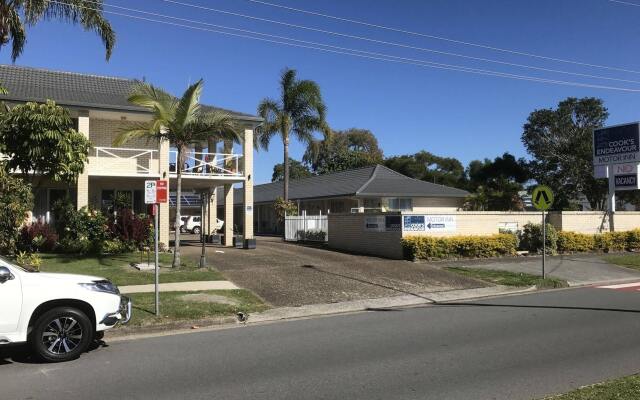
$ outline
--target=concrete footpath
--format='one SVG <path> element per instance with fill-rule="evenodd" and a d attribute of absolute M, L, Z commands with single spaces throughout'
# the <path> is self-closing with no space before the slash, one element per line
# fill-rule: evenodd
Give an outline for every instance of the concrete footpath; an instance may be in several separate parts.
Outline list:
<path fill-rule="evenodd" d="M 611 282 L 640 279 L 640 271 L 630 269 L 611 264 L 598 255 L 563 255 L 561 256 L 550 256 L 546 258 L 546 273 L 553 277 L 565 280 L 572 286 L 581 286 L 606 282 Z M 541 274 L 541 267 L 542 259 L 539 255 L 529 257 L 484 260 L 468 260 L 437 263 L 443 267 L 459 267 L 478 268 L 496 270 L 502 270 L 519 273 L 524 273 L 536 275 Z"/>
<path fill-rule="evenodd" d="M 160 283 L 160 291 L 163 292 L 190 291 L 222 290 L 229 290 L 238 289 L 240 288 L 230 281 L 218 280 L 220 281 L 203 281 L 187 282 L 165 283 Z M 142 293 L 149 293 L 155 291 L 155 284 L 147 284 L 145 285 L 137 285 L 123 286 L 119 287 L 121 294 Z"/>

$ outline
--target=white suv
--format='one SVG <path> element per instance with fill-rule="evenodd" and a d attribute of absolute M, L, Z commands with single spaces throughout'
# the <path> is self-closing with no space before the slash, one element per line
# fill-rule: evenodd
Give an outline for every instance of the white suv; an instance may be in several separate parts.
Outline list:
<path fill-rule="evenodd" d="M 189 216 L 183 223 L 180 228 L 182 233 L 189 232 L 195 234 L 201 234 L 201 216 Z M 220 230 L 224 225 L 224 221 L 216 218 L 216 222 L 215 231 Z M 180 218 L 185 218 L 184 216 Z"/>
<path fill-rule="evenodd" d="M 103 332 L 119 323 L 123 324 L 128 322 L 131 316 L 131 301 L 124 296 L 120 296 L 118 288 L 109 281 L 98 277 L 66 274 L 31 272 L 20 267 L 0 256 L 0 345 L 23 342 L 29 342 L 36 355 L 46 361 L 54 362 L 71 360 L 80 356 L 95 339 L 101 339 Z"/>

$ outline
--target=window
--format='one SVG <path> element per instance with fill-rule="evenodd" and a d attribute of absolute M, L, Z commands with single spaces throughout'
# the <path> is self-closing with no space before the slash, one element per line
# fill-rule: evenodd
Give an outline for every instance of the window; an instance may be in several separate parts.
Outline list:
<path fill-rule="evenodd" d="M 412 199 L 410 198 L 390 198 L 388 201 L 389 206 L 389 210 L 394 211 L 412 211 Z"/>

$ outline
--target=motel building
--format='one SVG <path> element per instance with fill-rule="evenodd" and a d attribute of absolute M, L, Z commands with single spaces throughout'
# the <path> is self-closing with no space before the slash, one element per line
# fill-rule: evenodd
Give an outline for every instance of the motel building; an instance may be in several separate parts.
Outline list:
<path fill-rule="evenodd" d="M 0 81 L 8 90 L 8 95 L 1 95 L 0 99 L 10 106 L 26 102 L 43 102 L 50 99 L 69 110 L 78 130 L 92 142 L 88 163 L 74 186 L 45 180 L 35 191 L 33 218 L 51 218 L 53 203 L 69 195 L 78 209 L 86 206 L 107 212 L 110 208 L 116 195 L 124 194 L 136 213 L 147 213 L 147 206 L 144 202 L 144 180 L 168 179 L 171 192 L 176 190 L 178 168 L 182 169 L 182 187 L 185 192 L 214 194 L 204 204 L 211 221 L 216 221 L 216 216 L 225 221 L 224 245 L 231 246 L 233 242 L 233 226 L 238 225 L 248 228 L 243 231 L 244 240 L 253 239 L 253 142 L 254 130 L 261 122 L 260 117 L 229 111 L 241 127 L 242 144 L 207 142 L 194 144 L 188 151 L 184 165 L 177 165 L 177 151 L 166 141 L 147 141 L 146 139 L 131 141 L 120 147 L 113 146 L 114 139 L 129 123 L 150 120 L 150 113 L 147 109 L 133 105 L 126 100 L 135 82 L 129 79 L 73 73 L 6 65 L 0 65 Z M 170 203 L 159 206 L 160 243 L 169 244 L 171 220 Z M 242 194 L 242 210 L 249 210 L 235 215 L 243 221 L 234 221 L 234 194 L 238 192 Z M 224 198 L 223 215 L 217 215 L 216 198 Z M 234 185 L 241 188 L 234 191 Z M 216 196 L 216 187 L 220 195 Z"/>

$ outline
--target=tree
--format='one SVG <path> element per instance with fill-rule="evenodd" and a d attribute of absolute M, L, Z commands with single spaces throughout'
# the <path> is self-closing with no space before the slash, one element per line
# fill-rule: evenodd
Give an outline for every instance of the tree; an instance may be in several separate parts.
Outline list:
<path fill-rule="evenodd" d="M 53 101 L 49 100 L 45 103 L 38 103 L 30 102 L 16 106 L 4 113 L 0 114 L 0 153 L 4 153 L 10 157 L 5 166 L 11 171 L 20 170 L 26 180 L 33 175 L 34 185 L 37 189 L 40 185 L 42 178 L 47 177 L 56 182 L 74 183 L 85 168 L 91 144 L 87 138 L 73 128 L 73 122 L 67 110 L 59 106 Z"/>
<path fill-rule="evenodd" d="M 309 168 L 302 163 L 293 159 L 289 159 L 290 169 L 290 179 L 296 180 L 309 177 L 313 175 Z M 280 181 L 284 180 L 284 165 L 285 164 L 282 163 L 274 165 L 273 169 L 272 182 Z"/>
<path fill-rule="evenodd" d="M 391 157 L 385 160 L 385 165 L 390 168 L 398 172 L 413 178 L 443 185 L 462 188 L 465 184 L 465 169 L 458 159 L 447 157 L 441 157 L 425 151 L 421 151 L 412 155 L 407 155 Z"/>
<path fill-rule="evenodd" d="M 523 128 L 522 141 L 525 147 L 534 159 L 530 165 L 533 176 L 539 183 L 549 185 L 556 193 L 556 202 L 553 207 L 557 209 L 567 208 L 581 193 L 585 195 L 593 209 L 603 209 L 606 202 L 607 184 L 602 180 L 598 180 L 593 177 L 592 155 L 592 130 L 603 126 L 609 114 L 601 99 L 587 97 L 580 99 L 570 97 L 560 102 L 556 109 L 535 110 L 529 116 Z"/>
<path fill-rule="evenodd" d="M 284 147 L 283 161 L 284 165 L 284 179 L 283 198 L 285 202 L 289 200 L 289 148 L 291 134 L 300 141 L 307 144 L 313 140 L 313 131 L 327 131 L 325 118 L 326 108 L 321 95 L 319 86 L 311 80 L 296 80 L 296 70 L 285 69 L 282 74 L 280 84 L 281 91 L 279 100 L 266 98 L 261 101 L 258 107 L 258 113 L 264 120 L 263 124 L 257 130 L 257 141 L 261 148 L 267 149 L 272 138 L 277 135 L 281 137 Z"/>
<path fill-rule="evenodd" d="M 303 161 L 308 164 L 315 173 L 322 174 L 341 171 L 369 166 L 379 164 L 383 162 L 383 151 L 379 148 L 377 139 L 371 131 L 363 129 L 353 128 L 345 131 L 331 131 L 325 132 L 324 138 L 318 141 L 314 141 L 310 143 L 303 157 Z"/>
<path fill-rule="evenodd" d="M 100 36 L 106 49 L 106 60 L 110 58 L 116 39 L 115 33 L 110 24 L 103 16 L 103 4 L 102 0 L 87 2 L 80 0 L 59 0 L 55 1 L 47 0 L 1 0 L 0 5 L 0 49 L 11 41 L 12 47 L 12 61 L 16 60 L 23 51 L 26 41 L 26 27 L 30 27 L 42 20 L 57 20 L 80 25 L 86 30 L 94 31 Z"/>
<path fill-rule="evenodd" d="M 32 210 L 34 198 L 30 186 L 21 179 L 10 174 L 6 170 L 0 163 L 0 254 L 9 254 L 14 252 L 20 228 L 26 220 L 29 211 Z"/>
<path fill-rule="evenodd" d="M 517 160 L 514 156 L 505 152 L 501 157 L 497 157 L 492 161 L 487 158 L 483 161 L 475 160 L 470 163 L 467 169 L 467 189 L 473 193 L 467 201 L 467 208 L 474 210 L 485 210 L 500 211 L 515 210 L 519 211 L 525 208 L 518 192 L 524 190 L 524 185 L 529 179 L 528 163 L 522 158 Z"/>
<path fill-rule="evenodd" d="M 179 99 L 161 89 L 147 83 L 139 82 L 135 85 L 128 99 L 133 104 L 149 108 L 152 112 L 151 121 L 134 123 L 121 132 L 115 140 L 114 145 L 119 146 L 132 139 L 142 137 L 154 139 L 159 141 L 167 140 L 177 148 L 177 197 L 175 223 L 175 237 L 173 267 L 180 267 L 180 240 L 182 173 L 185 153 L 189 145 L 205 141 L 212 136 L 218 140 L 240 142 L 237 124 L 228 113 L 220 111 L 202 111 L 199 103 L 204 82 L 200 80 L 188 88 Z"/>

